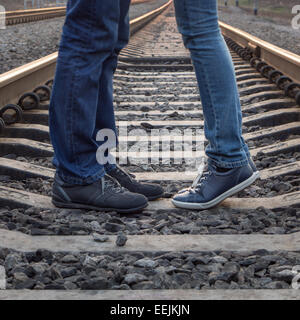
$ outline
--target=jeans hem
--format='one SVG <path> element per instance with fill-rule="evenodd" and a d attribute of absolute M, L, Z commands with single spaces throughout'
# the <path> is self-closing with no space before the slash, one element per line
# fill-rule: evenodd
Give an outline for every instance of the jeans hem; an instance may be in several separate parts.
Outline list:
<path fill-rule="evenodd" d="M 221 168 L 229 168 L 227 169 L 233 168 L 237 168 L 245 166 L 248 164 L 249 164 L 248 158 L 243 160 L 230 162 L 218 161 L 217 161 L 213 159 L 209 158 L 207 162 Z"/>
<path fill-rule="evenodd" d="M 116 164 L 107 164 L 105 165 L 104 166 L 105 172 L 108 173 L 115 169 L 117 166 Z"/>
<path fill-rule="evenodd" d="M 84 185 L 91 184 L 101 179 L 105 175 L 105 171 L 106 170 L 102 169 L 94 175 L 86 178 L 82 178 L 74 177 L 62 174 L 61 172 L 58 172 L 59 177 L 65 182 L 69 184 L 80 185 Z"/>

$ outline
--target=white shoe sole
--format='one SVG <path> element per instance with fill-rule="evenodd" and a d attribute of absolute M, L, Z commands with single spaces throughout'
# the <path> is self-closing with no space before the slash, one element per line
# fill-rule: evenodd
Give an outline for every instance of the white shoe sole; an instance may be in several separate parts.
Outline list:
<path fill-rule="evenodd" d="M 201 203 L 183 202 L 172 199 L 172 203 L 177 207 L 185 209 L 207 209 L 216 206 L 227 198 L 241 191 L 249 186 L 254 182 L 260 177 L 260 175 L 259 171 L 253 173 L 251 177 L 241 183 L 230 189 L 216 198 L 210 201 L 205 203 Z"/>

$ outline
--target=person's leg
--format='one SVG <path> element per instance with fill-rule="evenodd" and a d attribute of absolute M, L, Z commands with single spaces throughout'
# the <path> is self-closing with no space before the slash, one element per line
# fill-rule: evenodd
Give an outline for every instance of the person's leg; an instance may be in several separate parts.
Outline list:
<path fill-rule="evenodd" d="M 116 182 L 105 174 L 104 166 L 97 162 L 97 154 L 98 144 L 96 140 L 97 129 L 115 129 L 112 101 L 112 72 L 113 66 L 111 58 L 114 54 L 117 45 L 120 13 L 120 0 L 69 0 L 68 4 L 66 21 L 64 27 L 60 48 L 56 74 L 50 108 L 50 133 L 55 153 L 54 162 L 57 169 L 52 190 L 52 201 L 57 207 L 112 211 L 127 213 L 141 210 L 147 206 L 147 198 L 142 195 L 129 192 L 120 187 Z M 102 108 L 98 110 L 100 99 Z"/>
<path fill-rule="evenodd" d="M 57 168 L 58 175 L 66 182 L 76 184 L 91 183 L 101 178 L 105 173 L 103 166 L 98 163 L 96 159 L 97 144 L 95 140 L 95 119 L 101 118 L 101 127 L 109 129 L 114 121 L 111 106 L 97 114 L 99 91 L 102 95 L 99 84 L 104 72 L 107 72 L 107 61 L 113 53 L 118 39 L 118 25 L 120 13 L 119 0 L 69 0 L 68 4 L 66 20 L 63 31 L 60 47 L 56 73 L 50 107 L 50 134 L 55 153 L 54 163 Z"/>
<path fill-rule="evenodd" d="M 220 32 L 218 23 L 217 4 L 217 0 L 175 0 L 176 16 L 179 30 L 182 34 L 185 46 L 190 50 L 191 56 L 194 66 L 199 86 L 205 121 L 205 134 L 209 144 L 206 151 L 209 161 L 220 167 L 227 168 L 231 168 L 240 167 L 248 163 L 247 155 L 248 148 L 242 137 L 242 117 L 239 97 L 232 60 L 224 40 Z"/>
<path fill-rule="evenodd" d="M 192 209 L 206 209 L 216 205 L 228 197 L 242 190 L 251 184 L 257 179 L 257 175 L 253 171 L 248 148 L 242 137 L 242 115 L 239 97 L 232 60 L 218 25 L 217 0 L 174 0 L 178 27 L 183 37 L 184 44 L 190 51 L 195 70 L 202 102 L 204 117 L 204 127 L 205 135 L 209 143 L 206 152 L 208 159 L 208 164 L 203 173 L 198 175 L 191 188 L 180 191 L 172 200 L 173 204 L 178 207 Z"/>
<path fill-rule="evenodd" d="M 117 65 L 117 59 L 120 52 L 127 44 L 129 39 L 129 17 L 128 13 L 130 0 L 120 0 L 120 21 L 118 35 L 118 41 L 114 53 L 106 61 L 101 80 L 100 81 L 100 91 L 98 108 L 99 115 L 96 122 L 96 129 L 102 128 L 104 119 L 101 117 L 104 113 L 112 125 L 108 127 L 114 131 L 117 139 L 113 110 L 112 87 L 113 86 L 112 81 L 113 74 Z M 104 167 L 107 174 L 118 181 L 121 186 L 132 192 L 138 193 L 146 196 L 148 200 L 154 200 L 161 197 L 163 195 L 164 191 L 160 185 L 136 181 L 134 175 L 127 172 L 119 166 L 108 162 Z"/>
<path fill-rule="evenodd" d="M 120 52 L 128 43 L 130 34 L 129 19 L 129 9 L 131 0 L 119 0 L 120 4 L 120 8 L 119 13 L 120 11 L 117 41 L 114 50 L 109 57 L 108 56 L 103 65 L 103 71 L 99 83 L 99 91 L 97 111 L 94 136 L 103 128 L 110 129 L 115 133 L 116 140 L 116 144 L 118 143 L 117 138 L 117 134 L 115 120 L 113 101 L 113 76 L 116 69 L 117 68 L 118 56 Z M 116 165 L 111 163 L 104 164 L 105 172 L 108 172 L 116 167 Z M 103 143 L 98 141 L 98 147 Z"/>

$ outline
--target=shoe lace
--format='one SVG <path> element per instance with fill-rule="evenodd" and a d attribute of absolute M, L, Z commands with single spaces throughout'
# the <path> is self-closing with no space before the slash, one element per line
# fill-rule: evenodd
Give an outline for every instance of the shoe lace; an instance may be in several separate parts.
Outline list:
<path fill-rule="evenodd" d="M 190 194 L 191 193 L 195 193 L 199 192 L 204 185 L 208 178 L 212 173 L 212 172 L 211 168 L 207 165 L 201 165 L 198 169 L 198 174 L 194 181 L 193 181 L 192 185 L 189 189 Z"/>
<path fill-rule="evenodd" d="M 135 179 L 136 176 L 133 174 L 129 172 L 124 169 L 122 169 L 119 167 L 117 167 L 117 170 L 118 174 L 119 174 L 125 177 L 128 177 L 131 181 Z"/>
<path fill-rule="evenodd" d="M 104 179 L 104 186 L 103 191 L 113 191 L 117 193 L 121 193 L 125 191 L 126 190 L 122 187 L 120 185 L 115 179 L 106 175 Z"/>

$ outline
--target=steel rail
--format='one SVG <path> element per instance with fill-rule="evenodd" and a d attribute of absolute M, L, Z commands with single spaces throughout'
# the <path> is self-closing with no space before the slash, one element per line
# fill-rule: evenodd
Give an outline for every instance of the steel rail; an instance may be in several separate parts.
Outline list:
<path fill-rule="evenodd" d="M 267 42 L 252 35 L 222 22 L 219 22 L 221 30 L 223 35 L 231 39 L 243 47 L 250 49 L 256 57 L 267 63 L 274 68 L 279 70 L 294 81 L 300 83 L 300 56 Z"/>
<path fill-rule="evenodd" d="M 55 70 L 58 53 L 57 52 L 12 70 L 0 75 L 0 107 L 1 107 L 9 103 L 16 103 L 18 98 L 19 97 L 26 92 L 31 91 L 33 88 L 42 84 L 53 77 Z M 130 24 L 131 30 L 131 35 L 135 33 L 147 23 L 165 10 L 173 1 L 171 0 L 157 9 L 154 10 L 135 19 L 131 20 Z"/>
<path fill-rule="evenodd" d="M 44 8 L 40 9 L 24 10 L 10 11 L 6 12 L 5 17 L 6 15 L 6 25 L 14 25 L 14 24 L 30 22 L 40 20 L 57 17 L 64 16 L 66 12 L 66 8 L 64 7 L 57 7 L 53 8 Z"/>
<path fill-rule="evenodd" d="M 40 20 L 63 16 L 66 14 L 66 6 L 62 6 L 58 7 L 44 8 L 32 9 L 22 10 L 8 11 L 5 13 L 6 25 L 12 25 L 22 23 L 30 22 Z M 134 3 L 132 4 L 140 4 L 148 1 L 146 0 L 137 0 L 132 2 Z"/>

